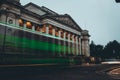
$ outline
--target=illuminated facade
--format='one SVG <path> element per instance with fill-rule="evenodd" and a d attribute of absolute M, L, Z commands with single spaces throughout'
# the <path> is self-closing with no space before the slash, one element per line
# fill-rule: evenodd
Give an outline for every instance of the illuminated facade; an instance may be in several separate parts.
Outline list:
<path fill-rule="evenodd" d="M 87 30 L 82 30 L 78 24 L 67 14 L 61 15 L 43 6 L 41 7 L 35 4 L 31 3 L 29 3 L 23 6 L 21 5 L 19 0 L 1 0 L 0 3 L 0 51 L 5 53 L 6 54 L 27 54 L 41 56 L 64 56 L 71 55 L 75 56 L 82 55 L 89 57 L 90 56 L 89 45 L 89 38 L 90 36 Z"/>

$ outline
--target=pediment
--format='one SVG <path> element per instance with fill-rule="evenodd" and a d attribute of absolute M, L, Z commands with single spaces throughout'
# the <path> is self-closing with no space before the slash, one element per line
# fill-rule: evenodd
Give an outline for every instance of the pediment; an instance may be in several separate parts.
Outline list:
<path fill-rule="evenodd" d="M 61 21 L 61 22 L 66 24 L 72 27 L 73 28 L 78 29 L 76 30 L 81 30 L 81 29 L 73 19 L 68 15 L 57 15 L 59 16 L 54 16 L 55 19 Z"/>
<path fill-rule="evenodd" d="M 41 9 L 41 7 L 36 5 L 37 4 L 31 3 L 29 3 L 25 5 L 24 8 L 28 10 L 41 16 L 47 14 L 44 10 Z"/>

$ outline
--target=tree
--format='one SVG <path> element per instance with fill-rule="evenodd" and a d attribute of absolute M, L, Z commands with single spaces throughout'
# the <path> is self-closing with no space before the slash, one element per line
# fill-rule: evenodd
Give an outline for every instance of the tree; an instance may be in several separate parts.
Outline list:
<path fill-rule="evenodd" d="M 103 56 L 102 52 L 103 54 L 103 49 L 104 49 L 103 45 L 96 45 L 96 50 L 97 54 L 96 52 L 97 56 L 98 57 L 102 57 Z"/>
<path fill-rule="evenodd" d="M 115 40 L 113 41 L 111 41 L 105 46 L 104 51 L 104 57 L 109 58 L 115 58 L 120 57 L 120 43 Z"/>
<path fill-rule="evenodd" d="M 97 45 L 92 41 L 91 40 L 90 48 L 90 52 L 91 56 L 95 57 L 108 58 L 120 58 L 120 43 L 117 41 L 116 40 L 108 42 L 106 46 L 105 47 L 102 45 Z"/>
<path fill-rule="evenodd" d="M 94 41 L 91 41 L 90 48 L 90 54 L 91 56 L 95 56 L 96 51 L 95 50 L 96 45 L 95 45 Z"/>
<path fill-rule="evenodd" d="M 103 50 L 103 46 L 101 45 L 97 45 L 92 41 L 91 40 L 90 48 L 90 52 L 91 56 L 96 57 L 101 57 Z"/>

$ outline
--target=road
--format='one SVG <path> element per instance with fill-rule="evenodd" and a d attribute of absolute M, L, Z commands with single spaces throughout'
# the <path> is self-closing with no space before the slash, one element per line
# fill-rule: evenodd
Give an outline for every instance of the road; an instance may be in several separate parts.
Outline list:
<path fill-rule="evenodd" d="M 8 66 L 9 67 L 0 67 L 0 80 L 117 80 L 115 79 L 114 79 L 108 75 L 107 75 L 105 71 L 109 71 L 108 70 L 120 65 L 99 65 L 83 66 L 78 65 L 76 66 L 20 66 L 14 67 L 16 66 L 12 67 Z"/>

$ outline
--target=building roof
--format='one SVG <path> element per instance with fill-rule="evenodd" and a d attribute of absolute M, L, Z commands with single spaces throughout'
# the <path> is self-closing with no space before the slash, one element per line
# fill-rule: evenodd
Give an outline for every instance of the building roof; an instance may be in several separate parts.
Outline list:
<path fill-rule="evenodd" d="M 51 10 L 46 7 L 43 6 L 41 7 L 31 2 L 27 4 L 23 7 L 26 9 L 33 12 L 34 13 L 35 13 L 41 16 L 42 19 L 46 18 L 50 18 L 53 19 L 58 22 L 68 26 L 79 31 L 81 31 L 82 30 L 78 24 L 74 21 L 70 15 L 66 14 L 62 15 L 55 12 Z"/>
<path fill-rule="evenodd" d="M 37 12 L 41 11 L 39 12 L 44 12 L 43 16 L 44 15 L 57 15 L 59 14 L 51 10 L 44 6 L 41 7 L 31 2 L 23 6 L 24 8 L 29 10 L 35 13 L 38 13 L 40 16 L 41 14 Z M 35 9 L 34 10 L 34 11 L 31 10 Z M 36 11 L 35 12 L 35 10 L 36 10 Z"/>
<path fill-rule="evenodd" d="M 71 16 L 67 14 L 63 15 L 48 15 L 48 16 L 61 23 L 65 25 L 70 26 L 70 27 L 79 31 L 81 31 L 82 30 L 77 23 L 73 20 Z"/>
<path fill-rule="evenodd" d="M 41 7 L 31 2 L 23 6 L 20 4 L 19 5 L 15 4 L 17 3 L 11 2 L 11 0 L 4 0 L 6 1 L 11 3 L 11 4 L 18 5 L 16 6 L 21 9 L 20 13 L 25 13 L 32 16 L 37 18 L 41 20 L 45 19 L 48 18 L 46 19 L 51 19 L 58 22 L 59 23 L 64 24 L 64 25 L 76 30 L 81 32 L 82 30 L 79 25 L 75 22 L 71 16 L 67 14 L 62 14 L 62 15 L 57 13 L 57 12 L 50 10 L 52 9 L 48 9 L 48 8 L 43 6 Z M 3 1 L 5 1 L 3 0 L 1 0 Z M 19 0 L 18 1 L 19 3 Z"/>

